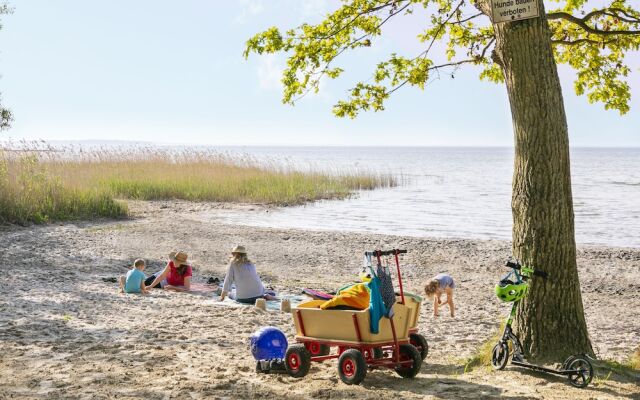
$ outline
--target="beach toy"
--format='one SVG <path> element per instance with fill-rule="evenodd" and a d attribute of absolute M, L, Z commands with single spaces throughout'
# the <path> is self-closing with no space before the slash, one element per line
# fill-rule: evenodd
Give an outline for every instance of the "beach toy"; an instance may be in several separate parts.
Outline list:
<path fill-rule="evenodd" d="M 289 299 L 282 299 L 280 308 L 282 312 L 288 313 L 291 312 L 291 304 Z"/>
<path fill-rule="evenodd" d="M 264 298 L 260 298 L 255 300 L 255 307 L 261 310 L 266 311 L 266 301 Z"/>
<path fill-rule="evenodd" d="M 266 360 L 283 359 L 285 355 L 288 345 L 287 339 L 283 332 L 274 327 L 268 326 L 269 327 L 264 327 L 253 333 L 250 339 L 250 345 L 252 354 L 257 361 Z"/>
<path fill-rule="evenodd" d="M 325 293 L 321 291 L 308 288 L 304 288 L 303 290 L 302 288 L 302 293 L 311 297 L 316 300 L 329 300 L 334 297 L 333 296 L 333 295 L 326 293 Z"/>
<path fill-rule="evenodd" d="M 261 373 L 287 373 L 284 363 L 284 359 L 288 344 L 286 337 L 282 331 L 274 327 L 263 327 L 252 335 L 250 339 L 250 344 L 252 355 L 257 360 L 256 368 L 256 372 Z"/>

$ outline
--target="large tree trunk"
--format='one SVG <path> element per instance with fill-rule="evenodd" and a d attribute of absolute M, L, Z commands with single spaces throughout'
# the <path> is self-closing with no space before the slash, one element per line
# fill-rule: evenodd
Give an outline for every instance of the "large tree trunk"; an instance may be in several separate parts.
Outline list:
<path fill-rule="evenodd" d="M 584 352 L 593 353 L 586 326 L 577 269 L 569 154 L 568 131 L 560 83 L 552 52 L 549 28 L 545 17 L 494 25 L 496 37 L 495 59 L 502 66 L 511 107 L 515 140 L 515 157 L 512 200 L 513 226 L 513 254 L 525 265 L 546 271 L 550 277 L 545 281 L 539 278 L 532 278 L 529 296 L 518 306 L 515 328 L 527 355 L 540 361 L 561 361 L 566 355 Z M 540 15 L 544 16 L 544 6 L 540 0 Z"/>

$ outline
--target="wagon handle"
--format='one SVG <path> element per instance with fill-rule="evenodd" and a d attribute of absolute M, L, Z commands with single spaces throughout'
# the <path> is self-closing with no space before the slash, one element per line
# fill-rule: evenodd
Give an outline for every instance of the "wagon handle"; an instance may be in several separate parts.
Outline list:
<path fill-rule="evenodd" d="M 387 250 L 383 251 L 382 250 L 378 250 L 371 252 L 365 252 L 365 256 L 373 256 L 377 257 L 378 264 L 382 263 L 381 262 L 380 257 L 386 255 L 394 255 L 397 271 L 400 292 L 401 298 L 401 304 L 405 305 L 405 300 L 403 288 L 401 275 L 400 266 L 398 255 L 401 254 L 406 254 L 408 250 L 394 249 L 391 250 Z"/>
<path fill-rule="evenodd" d="M 367 256 L 377 256 L 394 255 L 403 254 L 407 253 L 407 250 L 395 249 L 391 249 L 393 250 L 387 250 L 381 251 L 383 250 L 377 250 L 369 252 L 365 252 L 366 257 Z"/>
<path fill-rule="evenodd" d="M 405 305 L 405 301 L 403 289 L 401 274 L 399 260 L 398 256 L 398 252 L 394 253 L 394 254 L 397 270 L 399 285 L 400 292 L 401 296 L 401 304 Z M 406 254 L 406 249 L 405 252 Z"/>

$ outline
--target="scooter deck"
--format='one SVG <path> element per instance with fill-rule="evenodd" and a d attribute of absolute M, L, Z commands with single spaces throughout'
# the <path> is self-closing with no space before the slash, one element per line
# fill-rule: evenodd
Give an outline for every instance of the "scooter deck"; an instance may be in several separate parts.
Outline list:
<path fill-rule="evenodd" d="M 580 371 L 575 370 L 558 370 L 544 367 L 526 362 L 527 361 L 512 360 L 510 364 L 517 366 L 527 368 L 538 371 L 543 372 L 564 376 L 575 373 Z"/>

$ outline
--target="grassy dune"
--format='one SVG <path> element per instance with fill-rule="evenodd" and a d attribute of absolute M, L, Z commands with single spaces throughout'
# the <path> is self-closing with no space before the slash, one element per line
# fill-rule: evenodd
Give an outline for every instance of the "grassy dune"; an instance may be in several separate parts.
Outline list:
<path fill-rule="evenodd" d="M 140 148 L 112 151 L 97 151 L 93 152 L 71 151 L 56 152 L 35 147 L 24 151 L 0 151 L 0 222 L 23 223 L 98 217 L 116 217 L 128 214 L 126 204 L 115 199 L 139 199 L 146 200 L 179 199 L 195 201 L 242 202 L 293 205 L 320 199 L 348 197 L 354 190 L 393 186 L 397 183 L 392 177 L 369 173 L 349 172 L 330 174 L 315 172 L 300 172 L 291 167 L 283 167 L 276 164 L 266 165 L 246 157 L 240 158 L 213 152 L 167 151 L 151 148 Z"/>

